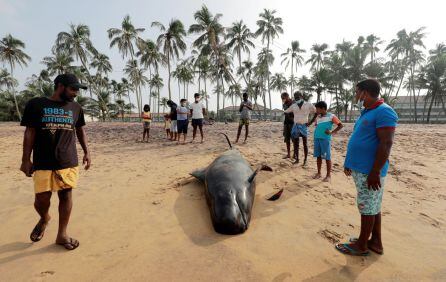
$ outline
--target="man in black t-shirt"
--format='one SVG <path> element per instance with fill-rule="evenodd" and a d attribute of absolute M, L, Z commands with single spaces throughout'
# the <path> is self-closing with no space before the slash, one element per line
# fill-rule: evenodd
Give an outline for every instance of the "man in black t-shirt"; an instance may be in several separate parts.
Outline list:
<path fill-rule="evenodd" d="M 171 122 L 170 135 L 171 138 L 169 139 L 172 141 L 179 141 L 178 131 L 177 120 L 177 104 L 172 101 L 173 100 L 168 100 L 167 103 L 171 110 L 170 113 Z"/>
<path fill-rule="evenodd" d="M 26 127 L 24 138 L 22 162 L 20 169 L 29 177 L 33 176 L 35 195 L 34 206 L 41 218 L 29 237 L 34 243 L 41 240 L 50 217 L 48 213 L 52 192 L 58 192 L 59 202 L 59 226 L 56 244 L 64 246 L 67 250 L 73 250 L 79 246 L 79 241 L 68 236 L 66 231 L 72 209 L 72 188 L 76 188 L 79 171 L 76 144 L 76 135 L 84 152 L 83 162 L 86 170 L 90 167 L 91 161 L 87 145 L 86 135 L 83 128 L 85 122 L 82 107 L 73 100 L 78 94 L 79 88 L 86 89 L 84 85 L 80 84 L 76 77 L 71 74 L 64 74 L 56 77 L 54 81 L 55 91 L 50 98 L 42 97 L 31 99 L 26 105 L 21 125 Z M 33 161 L 29 160 L 33 152 Z"/>
<path fill-rule="evenodd" d="M 286 159 L 290 159 L 291 157 L 291 134 L 292 128 L 294 124 L 294 114 L 292 113 L 285 113 L 283 134 L 284 140 L 286 144 L 287 151 L 287 155 L 283 158 Z M 281 97 L 283 105 L 283 110 L 287 110 L 293 103 L 288 93 L 285 92 L 281 94 Z"/>

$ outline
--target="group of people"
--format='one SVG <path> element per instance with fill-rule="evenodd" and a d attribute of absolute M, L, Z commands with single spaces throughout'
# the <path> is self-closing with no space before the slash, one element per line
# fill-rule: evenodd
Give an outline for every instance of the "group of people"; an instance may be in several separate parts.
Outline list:
<path fill-rule="evenodd" d="M 72 189 L 76 187 L 79 174 L 79 167 L 75 142 L 76 136 L 84 152 L 83 163 L 85 169 L 90 169 L 91 159 L 84 128 L 85 122 L 82 107 L 74 101 L 80 88 L 86 89 L 73 74 L 61 74 L 54 81 L 54 93 L 50 98 L 42 97 L 31 99 L 26 105 L 21 125 L 26 127 L 24 135 L 21 171 L 28 177 L 33 177 L 35 196 L 34 206 L 40 218 L 29 236 L 33 242 L 40 241 L 44 235 L 46 227 L 50 219 L 49 209 L 52 192 L 57 192 L 59 197 L 59 227 L 56 243 L 71 251 L 79 247 L 79 241 L 67 235 L 67 229 L 72 207 Z M 361 215 L 361 230 L 358 238 L 352 238 L 349 242 L 336 245 L 336 249 L 345 254 L 359 256 L 369 255 L 369 250 L 383 255 L 383 247 L 381 237 L 381 206 L 385 179 L 389 163 L 389 157 L 393 142 L 398 116 L 392 108 L 379 98 L 380 86 L 378 80 L 368 79 L 356 84 L 356 101 L 361 113 L 354 126 L 353 132 L 348 143 L 344 167 L 345 175 L 353 177 L 357 192 L 357 206 Z M 287 149 L 286 158 L 294 158 L 294 163 L 299 163 L 299 139 L 302 138 L 304 149 L 304 165 L 306 165 L 308 152 L 307 139 L 309 126 L 315 121 L 314 140 L 314 155 L 317 159 L 317 172 L 313 178 L 321 178 L 321 163 L 325 158 L 327 165 L 327 174 L 323 181 L 330 181 L 331 173 L 331 139 L 343 126 L 337 117 L 328 111 L 326 102 L 320 101 L 314 105 L 303 100 L 302 94 L 296 91 L 293 101 L 286 92 L 281 94 L 285 117 L 283 134 Z M 202 127 L 206 112 L 198 94 L 194 94 L 195 102 L 188 106 L 186 100 L 182 99 L 179 106 L 169 100 L 170 113 L 165 116 L 167 138 L 180 142 L 181 134 L 185 143 L 190 116 L 194 130 L 193 142 L 199 127 L 201 135 L 201 143 L 204 139 Z M 253 106 L 245 92 L 239 110 L 241 115 L 237 135 L 237 143 L 245 125 L 245 143 L 248 136 L 251 113 Z M 151 119 L 150 108 L 146 105 L 142 114 L 144 125 L 144 138 L 149 137 Z M 294 153 L 291 157 L 291 141 L 294 146 Z"/>
<path fill-rule="evenodd" d="M 187 99 L 181 99 L 179 106 L 171 100 L 167 100 L 167 104 L 170 109 L 170 113 L 164 115 L 164 126 L 167 139 L 178 142 L 178 144 L 185 144 L 187 136 L 189 124 L 189 117 L 192 121 L 193 133 L 193 138 L 191 142 L 194 142 L 196 137 L 197 131 L 199 129 L 201 137 L 201 143 L 205 142 L 204 141 L 203 125 L 206 114 L 206 110 L 204 104 L 202 103 L 200 94 L 196 93 L 194 96 L 194 102 L 190 104 L 188 103 Z M 152 117 L 150 110 L 150 106 L 146 104 L 143 109 L 145 110 L 141 114 L 143 125 L 143 141 L 149 142 Z M 183 135 L 183 142 L 179 141 Z"/>

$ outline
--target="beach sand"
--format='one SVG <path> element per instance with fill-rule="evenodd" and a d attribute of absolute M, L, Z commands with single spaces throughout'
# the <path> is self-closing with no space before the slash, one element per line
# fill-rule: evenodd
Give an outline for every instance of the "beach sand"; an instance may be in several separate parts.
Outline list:
<path fill-rule="evenodd" d="M 21 161 L 23 129 L 15 123 L 0 123 L 0 281 L 289 281 L 378 281 L 386 280 L 413 281 L 446 280 L 446 125 L 402 125 L 398 127 L 383 199 L 383 237 L 385 252 L 384 256 L 350 257 L 335 251 L 334 243 L 345 241 L 359 233 L 360 218 L 356 206 L 354 180 L 343 175 L 343 163 L 347 142 L 353 126 L 349 125 L 334 138 L 332 149 L 334 168 L 331 185 L 311 178 L 316 169 L 316 162 L 310 155 L 308 168 L 294 165 L 283 159 L 282 124 L 261 122 L 251 124 L 251 134 L 248 144 L 235 146 L 253 166 L 266 162 L 275 172 L 261 172 L 257 179 L 257 189 L 251 224 L 247 232 L 237 236 L 224 236 L 214 232 L 205 200 L 203 186 L 188 174 L 196 168 L 204 167 L 229 147 L 220 132 L 226 132 L 234 141 L 237 124 L 217 124 L 205 127 L 206 141 L 203 145 L 197 144 L 177 145 L 164 139 L 165 134 L 160 123 L 152 126 L 150 143 L 140 143 L 142 128 L 141 124 L 103 123 L 89 123 L 86 128 L 88 134 L 93 163 L 90 171 L 82 170 L 78 188 L 74 192 L 74 205 L 68 230 L 69 234 L 80 241 L 80 247 L 72 252 L 54 244 L 58 224 L 57 195 L 53 195 L 50 211 L 52 219 L 41 242 L 31 244 L 28 235 L 38 220 L 33 204 L 32 180 L 18 170 Z M 285 189 L 281 198 L 276 202 L 265 201 L 266 197 L 281 188 Z M 310 154 L 313 146 L 310 138 Z"/>

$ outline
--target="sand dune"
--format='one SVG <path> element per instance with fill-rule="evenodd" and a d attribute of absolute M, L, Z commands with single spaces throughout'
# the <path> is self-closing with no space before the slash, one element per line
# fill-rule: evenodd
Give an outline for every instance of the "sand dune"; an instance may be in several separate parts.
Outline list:
<path fill-rule="evenodd" d="M 74 207 L 68 233 L 82 243 L 76 251 L 68 252 L 54 244 L 57 227 L 57 195 L 53 195 L 50 212 L 53 218 L 41 243 L 29 243 L 29 233 L 39 218 L 32 207 L 33 197 L 32 181 L 17 170 L 20 164 L 23 128 L 14 123 L 0 123 L 0 224 L 2 231 L 0 238 L 0 281 L 124 281 L 133 280 L 156 281 L 334 281 L 357 280 L 362 281 L 381 280 L 446 280 L 446 126 L 402 125 L 398 128 L 385 190 L 383 209 L 383 235 L 385 256 L 372 255 L 366 258 L 349 257 L 339 254 L 332 245 L 359 233 L 359 217 L 355 203 L 355 188 L 352 180 L 345 177 L 341 171 L 347 142 L 352 126 L 348 125 L 333 141 L 334 172 L 331 185 L 311 178 L 316 165 L 312 157 L 306 169 L 281 159 L 285 150 L 281 135 L 281 123 L 252 123 L 252 132 L 248 144 L 236 146 L 253 166 L 265 162 L 273 168 L 274 172 L 262 172 L 257 179 L 257 192 L 250 229 L 244 234 L 237 236 L 218 235 L 213 231 L 201 184 L 188 175 L 190 171 L 208 164 L 228 147 L 220 132 L 228 133 L 234 139 L 236 124 L 217 124 L 205 127 L 207 136 L 205 144 L 190 144 L 179 146 L 165 140 L 161 125 L 154 126 L 150 143 L 139 143 L 141 124 L 101 123 L 89 123 L 87 128 L 93 160 L 91 171 L 82 171 L 79 186 L 74 193 Z M 275 202 L 265 201 L 267 196 L 281 188 L 285 189 L 282 198 Z"/>

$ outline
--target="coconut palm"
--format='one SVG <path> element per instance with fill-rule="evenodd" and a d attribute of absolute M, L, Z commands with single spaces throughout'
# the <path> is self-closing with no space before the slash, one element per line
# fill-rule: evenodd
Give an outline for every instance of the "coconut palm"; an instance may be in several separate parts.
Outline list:
<path fill-rule="evenodd" d="M 373 34 L 370 34 L 370 35 L 366 37 L 366 42 L 364 47 L 370 55 L 371 57 L 371 63 L 374 63 L 376 55 L 376 53 L 380 51 L 381 50 L 377 47 L 380 45 L 385 41 L 379 40 L 381 39 Z"/>
<path fill-rule="evenodd" d="M 134 45 L 139 37 L 139 34 L 146 30 L 143 28 L 136 28 L 132 23 L 129 15 L 126 15 L 123 20 L 121 24 L 121 28 L 112 28 L 108 29 L 108 36 L 111 41 L 110 44 L 110 48 L 117 46 L 121 54 L 123 59 L 129 54 L 132 60 L 134 59 L 135 50 Z"/>
<path fill-rule="evenodd" d="M 45 65 L 48 71 L 51 76 L 56 75 L 62 74 L 70 71 L 72 68 L 71 64 L 73 63 L 73 59 L 69 54 L 62 52 L 53 52 L 53 55 L 44 57 L 41 63 Z"/>
<path fill-rule="evenodd" d="M 187 48 L 184 38 L 186 34 L 183 23 L 181 21 L 173 19 L 169 24 L 167 28 L 159 22 L 153 22 L 151 27 L 157 27 L 160 29 L 161 33 L 157 39 L 157 44 L 159 48 L 162 48 L 167 63 L 168 71 L 168 89 L 169 99 L 171 99 L 171 89 L 170 85 L 171 75 L 171 61 L 179 58 L 179 53 L 184 54 Z"/>
<path fill-rule="evenodd" d="M 270 44 L 272 44 L 274 39 L 283 33 L 282 24 L 283 23 L 282 18 L 275 16 L 277 10 L 271 10 L 266 9 L 259 15 L 260 19 L 257 21 L 258 29 L 255 33 L 256 36 L 261 36 L 262 40 L 262 43 L 267 42 L 266 50 L 270 50 Z M 272 111 L 271 95 L 270 90 L 270 85 L 269 74 L 267 78 L 270 109 Z M 267 64 L 267 73 L 269 73 L 269 64 Z"/>
<path fill-rule="evenodd" d="M 160 93 L 160 89 L 164 86 L 163 81 L 163 79 L 158 75 L 160 74 L 155 74 L 149 82 L 149 85 L 153 88 L 157 89 L 158 90 L 154 93 L 156 94 L 155 97 L 158 98 L 158 116 L 159 114 L 159 110 L 160 98 L 161 94 Z M 154 104 L 155 106 L 155 103 Z"/>
<path fill-rule="evenodd" d="M 271 87 L 272 89 L 277 91 L 280 92 L 286 91 L 286 89 L 288 85 L 288 83 L 285 77 L 282 73 L 276 73 L 270 78 L 271 82 Z"/>
<path fill-rule="evenodd" d="M 90 64 L 91 67 L 96 69 L 98 73 L 105 75 L 106 75 L 112 71 L 112 66 L 107 55 L 99 53 L 96 53 L 93 58 L 91 63 Z"/>
<path fill-rule="evenodd" d="M 324 43 L 322 44 L 314 44 L 311 49 L 312 53 L 312 54 L 310 58 L 306 63 L 310 63 L 311 65 L 311 70 L 318 72 L 323 65 L 324 63 L 324 58 L 326 54 L 327 56 L 327 51 L 328 45 Z"/>
<path fill-rule="evenodd" d="M 52 50 L 56 53 L 66 53 L 73 57 L 77 60 L 79 60 L 87 73 L 89 77 L 90 75 L 88 69 L 88 61 L 97 51 L 94 47 L 90 39 L 90 28 L 86 25 L 80 24 L 78 25 L 70 24 L 70 30 L 67 32 L 60 32 L 57 36 L 56 43 Z"/>
<path fill-rule="evenodd" d="M 255 36 L 250 30 L 247 25 L 241 20 L 233 23 L 232 26 L 227 29 L 226 39 L 230 41 L 226 44 L 228 48 L 233 51 L 234 55 L 237 55 L 238 60 L 239 64 L 239 70 L 242 66 L 241 54 L 242 52 L 250 54 L 250 47 L 255 49 L 255 44 L 250 40 Z M 243 78 L 246 84 L 249 84 L 244 76 L 243 72 L 241 72 Z"/>
<path fill-rule="evenodd" d="M 18 39 L 13 37 L 10 33 L 0 40 L 0 61 L 4 63 L 9 65 L 10 69 L 10 74 L 13 79 L 13 72 L 16 64 L 20 65 L 21 67 L 26 66 L 31 59 L 31 57 L 26 54 L 23 50 L 25 47 L 25 43 Z M 21 121 L 21 115 L 18 104 L 17 99 L 14 88 L 14 83 L 12 83 L 9 91 L 13 93 L 14 101 L 16 107 L 17 115 Z"/>
<path fill-rule="evenodd" d="M 298 66 L 301 66 L 304 60 L 300 53 L 304 53 L 305 51 L 306 50 L 300 48 L 300 46 L 299 41 L 292 41 L 291 44 L 291 48 L 288 48 L 286 52 L 285 52 L 280 55 L 284 58 L 283 59 L 281 63 L 283 65 L 285 62 L 285 69 L 287 69 L 291 63 L 291 74 L 290 79 L 294 80 L 294 70 L 298 71 L 297 70 Z M 290 88 L 290 93 L 293 93 L 293 83 L 290 84 L 291 90 Z"/>
<path fill-rule="evenodd" d="M 146 68 L 141 68 L 136 60 L 129 60 L 124 69 L 124 71 L 128 77 L 129 80 L 132 84 L 134 88 L 136 95 L 137 99 L 137 103 L 138 113 L 142 113 L 142 104 L 141 87 L 148 83 L 148 79 L 144 74 L 146 70 Z"/>

